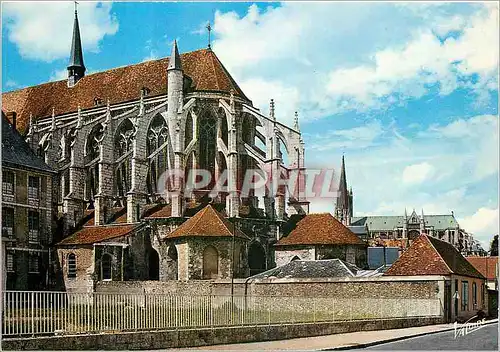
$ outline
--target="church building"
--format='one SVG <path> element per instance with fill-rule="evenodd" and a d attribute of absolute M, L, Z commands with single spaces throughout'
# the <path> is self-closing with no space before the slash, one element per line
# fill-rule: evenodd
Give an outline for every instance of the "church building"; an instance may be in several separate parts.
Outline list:
<path fill-rule="evenodd" d="M 449 214 L 424 214 L 423 209 L 419 216 L 414 209 L 409 216 L 405 208 L 403 216 L 353 216 L 353 195 L 352 188 L 348 191 L 344 155 L 342 158 L 340 179 L 335 207 L 335 217 L 361 238 L 367 241 L 370 246 L 379 246 L 398 247 L 402 250 L 407 248 L 422 233 L 450 243 L 465 255 L 474 254 L 478 252 L 477 246 L 478 242 L 474 240 L 473 236 L 460 227 L 454 215 L 453 211 Z"/>
<path fill-rule="evenodd" d="M 55 223 L 58 254 L 52 258 L 55 270 L 63 276 L 63 285 L 77 288 L 80 283 L 89 289 L 94 280 L 155 279 L 197 279 L 234 276 L 242 277 L 264 271 L 275 264 L 273 246 L 280 238 L 290 216 L 308 214 L 310 205 L 297 190 L 305 188 L 304 167 L 304 146 L 296 113 L 294 126 L 287 126 L 276 119 L 274 102 L 271 98 L 270 114 L 266 117 L 252 103 L 228 72 L 211 47 L 181 54 L 175 40 L 169 57 L 86 75 L 77 11 L 76 10 L 67 79 L 38 85 L 2 94 L 2 111 L 17 114 L 17 127 L 31 147 L 55 173 L 52 190 L 52 199 L 58 214 Z M 297 189 L 277 188 L 277 192 L 268 190 L 261 199 L 252 192 L 242 193 L 246 170 L 270 170 L 271 175 L 298 175 Z M 187 188 L 191 170 L 207 170 L 212 178 L 208 184 L 191 192 Z M 227 174 L 227 189 L 214 195 L 210 192 L 222 174 Z M 204 258 L 218 258 L 216 263 Z M 216 221 L 207 228 L 209 221 Z"/>

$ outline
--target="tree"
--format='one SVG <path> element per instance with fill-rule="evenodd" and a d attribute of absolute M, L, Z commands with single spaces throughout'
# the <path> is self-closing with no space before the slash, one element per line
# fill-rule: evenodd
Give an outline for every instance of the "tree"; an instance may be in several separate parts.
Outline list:
<path fill-rule="evenodd" d="M 495 235 L 491 242 L 490 247 L 490 256 L 498 256 L 498 235 L 499 234 Z"/>

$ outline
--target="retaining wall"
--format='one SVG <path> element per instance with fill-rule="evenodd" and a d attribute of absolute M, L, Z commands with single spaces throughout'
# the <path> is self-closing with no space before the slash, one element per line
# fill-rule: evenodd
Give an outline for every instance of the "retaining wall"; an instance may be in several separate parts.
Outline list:
<path fill-rule="evenodd" d="M 359 331 L 365 331 L 393 329 L 438 324 L 443 323 L 443 318 L 409 318 L 377 320 L 365 320 L 346 322 L 279 325 L 211 328 L 161 331 L 148 331 L 106 334 L 82 335 L 3 339 L 2 344 L 2 349 L 7 350 L 146 350 L 203 346 L 277 340 L 335 334 Z"/>

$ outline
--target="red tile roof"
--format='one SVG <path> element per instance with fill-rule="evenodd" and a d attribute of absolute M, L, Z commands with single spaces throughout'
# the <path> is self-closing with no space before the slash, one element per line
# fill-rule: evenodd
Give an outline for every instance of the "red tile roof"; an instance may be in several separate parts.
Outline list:
<path fill-rule="evenodd" d="M 87 244 L 91 244 L 119 237 L 121 237 L 130 233 L 139 227 L 141 225 L 112 225 L 110 226 L 97 226 L 85 227 L 61 241 L 56 245 L 70 245 Z"/>
<path fill-rule="evenodd" d="M 322 213 L 320 214 L 311 214 L 307 215 L 297 223 L 297 227 L 291 231 L 289 235 L 280 239 L 275 246 L 296 245 L 366 245 L 363 241 L 349 229 L 332 216 L 330 213 Z"/>
<path fill-rule="evenodd" d="M 476 256 L 470 256 L 466 257 L 467 261 L 473 265 L 479 272 L 489 280 L 495 280 L 497 277 L 497 269 L 499 257 L 497 256 L 482 257 Z"/>
<path fill-rule="evenodd" d="M 143 213 L 143 218 L 147 219 L 168 218 L 171 217 L 171 205 L 169 204 L 160 204 L 162 205 L 154 204 L 156 205 L 151 205 L 146 208 Z"/>
<path fill-rule="evenodd" d="M 168 57 L 136 64 L 117 68 L 84 76 L 73 88 L 67 88 L 67 80 L 50 82 L 2 94 L 2 110 L 8 112 L 13 111 L 17 112 L 17 129 L 23 132 L 28 125 L 30 113 L 36 118 L 51 116 L 53 107 L 56 115 L 58 115 L 77 111 L 79 104 L 83 111 L 94 107 L 94 98 L 100 98 L 105 104 L 108 98 L 112 104 L 135 100 L 140 98 L 140 90 L 144 87 L 149 89 L 149 97 L 166 94 Z M 240 88 L 224 67 L 212 50 L 203 49 L 181 54 L 182 66 L 185 74 L 193 80 L 192 87 L 197 91 L 223 92 L 228 93 L 233 90 L 234 94 L 248 101 L 248 99 Z"/>
<path fill-rule="evenodd" d="M 453 274 L 465 276 L 484 278 L 460 253 L 454 246 L 447 242 L 439 240 L 433 237 L 425 235 L 420 235 L 411 245 L 407 250 L 403 252 L 396 262 L 394 262 L 384 275 L 405 276 L 434 275 L 448 275 Z"/>
<path fill-rule="evenodd" d="M 233 231 L 237 235 L 235 236 L 244 239 L 249 240 L 249 237 L 244 234 L 241 230 L 233 228 L 233 224 L 225 218 L 216 210 L 211 205 L 207 205 L 193 216 L 186 221 L 175 230 L 166 236 L 168 238 L 191 237 L 233 237 Z"/>

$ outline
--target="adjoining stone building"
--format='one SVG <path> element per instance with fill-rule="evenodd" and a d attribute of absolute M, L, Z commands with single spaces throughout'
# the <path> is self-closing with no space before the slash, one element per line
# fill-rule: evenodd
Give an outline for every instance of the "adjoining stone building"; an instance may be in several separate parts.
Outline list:
<path fill-rule="evenodd" d="M 367 246 L 365 242 L 360 239 L 351 231 L 329 213 L 324 213 L 320 214 L 309 214 L 299 221 L 294 229 L 287 235 L 281 238 L 275 245 L 276 266 L 284 265 L 293 260 L 310 260 L 333 259 L 340 259 L 346 262 L 354 265 L 362 269 L 367 268 Z"/>
<path fill-rule="evenodd" d="M 16 129 L 16 113 L 10 115 L 11 124 L 2 111 L 2 245 L 5 249 L 3 257 L 5 288 L 11 290 L 41 290 L 51 286 L 51 258 L 53 254 L 49 246 L 52 242 L 52 230 L 55 223 L 53 217 L 52 184 L 55 172 L 38 157 L 29 147 Z"/>
<path fill-rule="evenodd" d="M 309 204 L 298 191 L 305 189 L 304 164 L 305 150 L 296 113 L 293 126 L 287 126 L 277 120 L 272 99 L 268 116 L 263 115 L 252 103 L 228 72 L 211 48 L 180 54 L 175 41 L 172 46 L 171 56 L 87 75 L 84 63 L 77 14 L 75 16 L 71 55 L 67 80 L 46 83 L 2 94 L 2 111 L 18 113 L 18 131 L 24 133 L 29 146 L 58 174 L 53 189 L 61 234 L 78 237 L 90 231 L 100 233 L 100 228 L 119 227 L 116 223 L 125 223 L 130 226 L 143 225 L 140 229 L 150 237 L 146 242 L 156 244 L 146 257 L 159 256 L 159 262 L 165 262 L 170 240 L 167 236 L 186 220 L 210 202 L 226 217 L 236 220 L 237 227 L 252 237 L 244 255 L 251 273 L 256 273 L 274 265 L 273 245 L 283 234 L 283 228 L 291 215 L 309 213 Z M 287 178 L 295 171 L 298 178 L 295 189 L 268 190 L 261 200 L 253 192 L 241 193 L 246 170 L 257 169 Z M 191 193 L 187 188 L 190 170 L 207 170 L 212 177 L 208 185 Z M 227 188 L 213 197 L 210 193 L 216 180 L 227 174 Z M 92 243 L 70 243 L 98 248 L 108 235 L 94 239 Z M 148 262 L 143 272 L 153 273 L 153 261 Z M 135 226 L 128 237 L 143 236 Z M 164 176 L 173 169 L 175 175 L 166 181 Z M 59 256 L 63 270 L 67 259 Z M 76 256 L 76 263 L 84 263 Z M 60 243 L 69 247 L 69 241 Z"/>
<path fill-rule="evenodd" d="M 441 276 L 445 278 L 444 286 L 443 307 L 447 321 L 466 320 L 472 317 L 482 310 L 487 315 L 488 303 L 485 277 L 465 259 L 455 247 L 448 242 L 443 241 L 428 235 L 420 235 L 399 258 L 385 273 L 384 276 Z"/>

